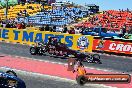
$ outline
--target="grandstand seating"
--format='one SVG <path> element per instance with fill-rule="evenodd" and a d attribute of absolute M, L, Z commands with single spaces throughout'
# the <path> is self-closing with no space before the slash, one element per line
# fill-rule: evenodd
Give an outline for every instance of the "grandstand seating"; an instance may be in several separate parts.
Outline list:
<path fill-rule="evenodd" d="M 129 26 L 132 26 L 132 13 L 127 11 L 119 11 L 113 10 L 109 10 L 107 11 L 106 11 L 102 14 L 98 14 L 92 17 L 91 19 L 95 19 L 94 20 L 81 23 L 82 24 L 78 24 L 75 26 L 81 26 L 90 27 L 94 27 L 100 24 L 101 24 L 101 26 L 106 28 L 109 29 L 118 31 L 124 26 L 126 26 L 127 30 Z"/>
<path fill-rule="evenodd" d="M 20 11 L 27 10 L 27 13 L 30 15 L 32 15 L 40 11 L 40 9 L 41 5 L 39 4 L 27 4 L 23 5 L 19 4 L 21 5 L 11 6 L 10 7 L 8 10 L 8 18 L 13 19 L 15 19 L 16 18 L 18 13 L 20 13 Z M 4 20 L 5 18 L 5 9 L 6 8 L 0 10 L 0 19 Z M 33 9 L 28 8 L 26 7 L 31 7 L 32 5 Z"/>
<path fill-rule="evenodd" d="M 53 25 L 64 25 L 69 24 L 73 22 L 78 19 L 82 19 L 82 18 L 87 16 L 88 12 L 89 13 L 91 12 L 87 10 L 89 9 L 84 9 L 86 10 L 76 7 L 72 6 L 72 5 L 62 7 L 64 8 L 58 7 L 44 6 L 44 10 L 46 11 L 41 11 L 42 5 L 40 4 L 24 4 L 26 5 L 19 4 L 21 5 L 12 6 L 11 5 L 9 9 L 8 10 L 8 18 L 10 19 L 14 19 L 18 18 L 18 22 L 19 21 L 24 20 L 25 23 L 31 24 L 42 25 L 46 24 Z M 2 20 L 6 19 L 5 12 L 5 8 L 0 10 L 0 20 Z M 23 12 L 25 10 L 26 10 L 29 16 L 25 17 L 25 14 L 20 14 L 19 18 L 18 15 L 18 13 Z M 28 7 L 32 7 L 33 8 L 28 8 Z"/>
<path fill-rule="evenodd" d="M 44 12 L 40 12 L 33 16 L 28 17 L 27 19 L 28 19 L 26 23 L 30 23 L 38 25 L 48 24 L 51 25 L 65 25 L 70 23 L 75 20 L 73 19 L 76 18 L 82 18 L 86 16 L 87 16 L 88 11 L 83 12 L 80 8 L 75 8 L 73 7 L 69 8 L 65 7 L 67 8 L 54 8 L 51 10 L 45 10 Z"/>

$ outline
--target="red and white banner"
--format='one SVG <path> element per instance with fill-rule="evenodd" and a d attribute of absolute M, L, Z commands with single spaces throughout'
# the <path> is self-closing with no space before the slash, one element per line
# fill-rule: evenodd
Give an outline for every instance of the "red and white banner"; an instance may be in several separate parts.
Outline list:
<path fill-rule="evenodd" d="M 132 54 L 132 43 L 128 42 L 114 41 L 110 40 L 106 40 L 94 39 L 93 46 L 93 50 L 98 50 L 110 52 L 121 53 L 128 54 Z"/>

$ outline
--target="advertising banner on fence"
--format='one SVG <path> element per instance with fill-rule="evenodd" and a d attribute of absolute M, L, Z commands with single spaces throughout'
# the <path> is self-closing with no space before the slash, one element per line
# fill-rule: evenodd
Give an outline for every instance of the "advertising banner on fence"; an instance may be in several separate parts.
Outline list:
<path fill-rule="evenodd" d="M 34 44 L 37 42 L 44 40 L 42 41 L 47 42 L 48 42 L 48 38 L 52 36 L 57 36 L 61 41 L 62 42 L 64 43 L 69 47 L 75 50 L 80 50 L 90 52 L 92 51 L 93 39 L 93 37 L 91 36 L 76 35 L 74 34 L 66 34 L 55 32 L 49 32 L 32 30 L 25 30 L 9 29 L 0 29 L 0 40 L 3 40 L 11 42 L 18 42 L 22 44 L 25 43 L 29 45 Z"/>
<path fill-rule="evenodd" d="M 93 44 L 93 50 L 105 51 L 110 52 L 121 53 L 128 54 L 132 54 L 132 43 L 128 42 L 115 41 L 109 40 L 108 40 L 94 39 Z"/>

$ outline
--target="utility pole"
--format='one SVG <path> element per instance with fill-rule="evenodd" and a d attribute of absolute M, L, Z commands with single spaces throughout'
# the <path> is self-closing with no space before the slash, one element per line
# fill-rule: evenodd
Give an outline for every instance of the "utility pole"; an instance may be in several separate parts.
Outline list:
<path fill-rule="evenodd" d="M 8 0 L 4 0 L 6 1 L 6 21 L 7 23 L 8 15 Z"/>

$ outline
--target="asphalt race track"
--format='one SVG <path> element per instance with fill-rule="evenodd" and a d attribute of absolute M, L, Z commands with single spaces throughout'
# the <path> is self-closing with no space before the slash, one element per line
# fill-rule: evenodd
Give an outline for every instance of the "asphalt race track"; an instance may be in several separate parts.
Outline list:
<path fill-rule="evenodd" d="M 105 55 L 101 55 L 102 60 L 101 58 L 103 64 L 93 64 L 85 63 L 86 66 L 89 67 L 100 69 L 104 69 L 112 71 L 124 72 L 128 73 L 132 73 L 132 67 L 131 62 L 132 64 L 132 59 L 129 57 L 126 58 L 122 57 L 109 56 Z M 58 62 L 65 63 L 68 61 L 64 59 L 51 57 L 47 55 L 48 56 L 36 56 L 30 55 L 29 51 L 30 47 L 31 46 L 16 44 L 12 44 L 8 43 L 0 42 L 0 53 L 3 54 L 11 55 L 16 56 L 26 57 L 34 59 L 35 57 L 35 59 L 46 60 L 54 62 Z"/>
<path fill-rule="evenodd" d="M 71 80 L 57 77 L 50 76 L 38 74 L 36 73 L 27 72 L 23 71 L 14 70 L 17 74 L 17 76 L 23 80 L 26 84 L 27 88 L 110 88 L 110 87 L 102 85 L 96 84 L 86 84 L 83 86 L 78 85 L 76 82 L 76 81 Z M 3 71 L 5 72 L 9 69 L 1 68 L 0 68 L 0 71 Z"/>

